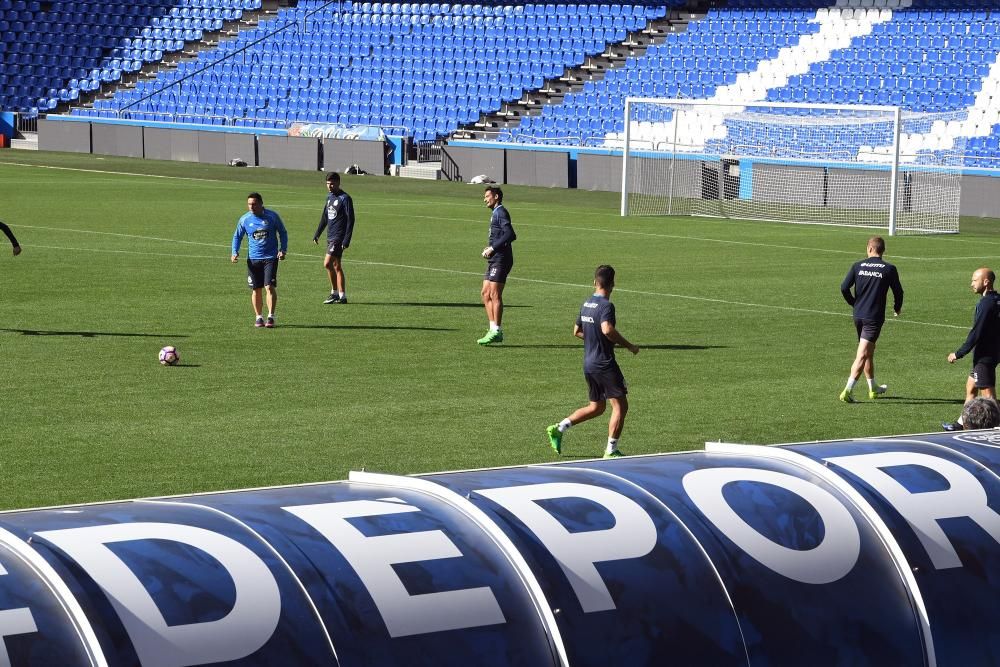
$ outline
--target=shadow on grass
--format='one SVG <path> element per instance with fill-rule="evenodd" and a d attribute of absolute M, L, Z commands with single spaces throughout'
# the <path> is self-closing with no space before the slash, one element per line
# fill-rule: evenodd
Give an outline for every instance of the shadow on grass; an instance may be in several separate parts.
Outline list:
<path fill-rule="evenodd" d="M 896 396 L 883 396 L 874 401 L 867 402 L 883 402 L 894 401 L 903 404 L 929 404 L 964 405 L 964 399 L 935 398 L 933 397 L 926 398 L 918 397 Z"/>
<path fill-rule="evenodd" d="M 455 331 L 458 329 L 437 327 L 411 326 L 377 325 L 341 325 L 319 324 L 310 325 L 294 324 L 285 324 L 280 328 L 293 329 L 321 329 L 344 330 L 357 330 L 394 331 L 398 330 L 413 331 L 430 331 L 434 332 Z"/>
<path fill-rule="evenodd" d="M 724 349 L 728 346 L 700 345 L 682 345 L 654 344 L 652 345 L 640 345 L 640 352 L 644 350 L 695 350 Z M 505 344 L 493 345 L 490 347 L 549 349 L 583 349 L 583 341 L 576 344 L 571 343 L 563 344 Z M 616 353 L 628 352 L 624 348 L 617 347 Z"/>
<path fill-rule="evenodd" d="M 172 364 L 174 365 L 165 366 L 171 368 L 200 368 L 201 364 L 182 363 Z"/>
<path fill-rule="evenodd" d="M 87 338 L 104 337 L 138 337 L 161 338 L 185 338 L 189 336 L 185 335 L 152 333 L 130 333 L 110 332 L 88 331 L 60 331 L 44 330 L 0 328 L 0 332 L 18 333 L 27 336 L 75 336 Z"/>
<path fill-rule="evenodd" d="M 366 302 L 368 303 L 351 301 L 349 305 L 353 306 L 357 305 L 362 306 L 394 306 L 417 307 L 444 308 L 484 308 L 482 302 Z M 513 308 L 530 308 L 533 306 L 527 305 L 508 304 L 504 303 L 504 309 Z"/>

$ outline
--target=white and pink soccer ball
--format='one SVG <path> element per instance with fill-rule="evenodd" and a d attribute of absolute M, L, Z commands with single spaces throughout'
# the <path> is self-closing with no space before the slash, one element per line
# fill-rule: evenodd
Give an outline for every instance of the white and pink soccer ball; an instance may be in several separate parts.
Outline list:
<path fill-rule="evenodd" d="M 170 366 L 175 365 L 180 361 L 178 350 L 173 346 L 164 346 L 159 352 L 158 358 L 161 365 Z"/>

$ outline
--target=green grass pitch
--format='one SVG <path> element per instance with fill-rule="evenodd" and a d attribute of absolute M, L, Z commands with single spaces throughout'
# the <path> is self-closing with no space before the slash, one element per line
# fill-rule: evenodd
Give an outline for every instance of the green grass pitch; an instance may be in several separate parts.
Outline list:
<path fill-rule="evenodd" d="M 9 151 L 0 154 L 0 217 L 13 227 L 25 250 L 15 259 L 0 238 L 0 358 L 2 509 L 341 479 L 353 468 L 400 474 L 556 461 L 546 442 L 545 428 L 585 402 L 581 343 L 570 335 L 579 304 L 590 294 L 594 266 L 609 262 L 618 270 L 618 329 L 643 348 L 638 357 L 619 352 L 632 403 L 621 445 L 627 455 L 700 449 L 705 441 L 772 443 L 929 431 L 959 412 L 968 362 L 949 365 L 944 358 L 964 340 L 976 299 L 967 287 L 971 271 L 1000 257 L 993 221 L 965 220 L 960 236 L 889 238 L 886 258 L 898 264 L 907 298 L 901 318 L 887 322 L 877 354 L 877 377 L 891 387 L 885 400 L 846 405 L 837 401 L 857 345 L 849 312 L 838 286 L 850 264 L 862 256 L 870 230 L 677 218 L 620 219 L 614 194 L 506 186 L 505 199 L 518 234 L 515 269 L 506 287 L 505 344 L 491 349 L 474 344 L 487 328 L 479 298 L 488 220 L 480 186 L 371 177 L 344 177 L 359 214 L 353 242 L 345 257 L 350 305 L 322 305 L 328 286 L 320 247 L 311 242 L 325 195 L 323 174 Z M 278 329 L 253 329 L 244 263 L 229 263 L 230 238 L 248 192 L 257 190 L 283 218 L 290 233 L 289 259 L 280 266 Z M 600 456 L 606 439 L 607 415 L 570 431 L 564 441 L 564 458 Z M 169 369 L 156 363 L 159 348 L 176 344 L 183 364 Z"/>

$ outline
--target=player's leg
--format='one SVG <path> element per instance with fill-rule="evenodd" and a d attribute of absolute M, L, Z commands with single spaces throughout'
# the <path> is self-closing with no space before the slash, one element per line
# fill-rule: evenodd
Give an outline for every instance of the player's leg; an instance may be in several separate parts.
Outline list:
<path fill-rule="evenodd" d="M 251 298 L 252 304 L 255 314 L 255 325 L 260 327 L 264 326 L 264 322 L 262 313 L 263 303 L 262 288 L 253 288 L 251 292 Z"/>
<path fill-rule="evenodd" d="M 503 287 L 503 282 L 496 282 L 499 267 L 495 265 L 490 265 L 482 285 L 481 296 L 484 307 L 489 323 L 489 329 L 483 337 L 477 340 L 477 344 L 484 345 L 502 342 L 504 337 L 496 320 L 497 306 L 499 302 L 499 295 Z"/>
<path fill-rule="evenodd" d="M 324 300 L 324 304 L 331 304 L 336 302 L 339 295 L 337 290 L 336 273 L 333 264 L 333 257 L 328 250 L 324 258 L 323 266 L 327 272 L 329 281 L 331 286 L 330 290 L 330 294 L 328 298 Z"/>
<path fill-rule="evenodd" d="M 333 283 L 340 297 L 339 301 L 342 303 L 346 303 L 347 299 L 346 294 L 346 278 L 343 270 L 342 257 L 337 255 L 331 256 L 332 262 L 332 266 L 335 282 Z"/>
<path fill-rule="evenodd" d="M 964 411 L 964 404 L 969 402 L 977 396 L 980 390 L 978 386 L 982 379 L 977 371 L 980 365 L 976 365 L 968 376 L 965 389 L 965 400 L 963 406 Z M 961 430 L 964 428 L 962 415 L 954 422 L 942 422 L 942 428 L 947 431 L 952 431 Z"/>
<path fill-rule="evenodd" d="M 265 288 L 268 310 L 268 314 L 264 325 L 269 328 L 274 326 L 275 322 L 276 306 L 278 298 L 276 285 L 267 284 Z"/>
<path fill-rule="evenodd" d="M 557 453 L 561 453 L 561 442 L 562 436 L 570 427 L 597 417 L 604 413 L 606 406 L 606 394 L 599 374 L 593 374 L 584 372 L 585 380 L 588 386 L 588 405 L 578 409 L 557 424 L 550 425 L 547 429 L 547 433 L 550 445 Z"/>
<path fill-rule="evenodd" d="M 505 282 L 492 283 L 495 285 L 495 295 L 492 301 L 493 311 L 493 321 L 495 321 L 498 329 L 502 329 L 503 303 L 502 296 L 505 286 Z"/>
<path fill-rule="evenodd" d="M 614 458 L 624 456 L 618 447 L 618 442 L 624 427 L 625 417 L 628 411 L 628 404 L 627 397 L 623 396 L 619 398 L 609 398 L 612 408 L 612 413 L 609 422 L 609 435 L 606 449 L 603 458 Z"/>
<path fill-rule="evenodd" d="M 873 359 L 874 344 L 871 331 L 865 328 L 868 322 L 856 319 L 854 321 L 858 337 L 858 344 L 855 358 L 852 364 L 850 374 L 844 388 L 838 398 L 843 402 L 854 403 L 853 390 L 855 384 L 865 370 L 866 366 L 870 364 L 873 370 Z"/>

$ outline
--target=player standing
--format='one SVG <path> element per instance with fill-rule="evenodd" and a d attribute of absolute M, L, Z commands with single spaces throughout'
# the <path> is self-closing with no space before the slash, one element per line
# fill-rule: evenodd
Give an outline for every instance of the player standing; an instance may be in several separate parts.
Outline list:
<path fill-rule="evenodd" d="M 236 263 L 238 259 L 240 246 L 244 236 L 248 237 L 247 282 L 252 291 L 252 303 L 255 313 L 255 327 L 273 328 L 275 324 L 275 313 L 277 301 L 277 261 L 285 259 L 287 248 L 287 231 L 279 215 L 275 212 L 264 208 L 262 196 L 255 192 L 249 194 L 247 198 L 248 211 L 239 219 L 233 236 L 231 262 Z M 262 289 L 266 289 L 267 295 L 268 314 L 266 320 L 262 317 Z"/>
<path fill-rule="evenodd" d="M 562 434 L 572 426 L 603 414 L 608 400 L 612 405 L 612 415 L 609 422 L 609 434 L 604 459 L 624 456 L 618 446 L 628 408 L 626 382 L 615 358 L 614 348 L 616 344 L 626 348 L 633 354 L 639 354 L 639 347 L 630 343 L 617 331 L 615 307 L 609 299 L 614 287 L 615 271 L 610 265 L 600 265 L 595 272 L 595 292 L 582 306 L 574 327 L 574 336 L 584 339 L 584 374 L 589 390 L 589 404 L 577 410 L 559 423 L 548 427 L 547 433 L 551 447 L 560 455 Z"/>
<path fill-rule="evenodd" d="M 973 292 L 982 296 L 975 309 L 973 325 L 963 345 L 955 352 L 948 355 L 947 359 L 950 364 L 973 351 L 973 366 L 966 383 L 966 403 L 981 395 L 987 398 L 996 398 L 996 368 L 1000 358 L 1000 296 L 995 290 L 995 272 L 986 267 L 981 267 L 973 273 L 970 286 Z M 964 424 L 961 417 L 955 422 L 941 424 L 946 431 L 962 430 Z"/>
<path fill-rule="evenodd" d="M 9 226 L 0 221 L 0 229 L 7 237 L 11 243 L 13 250 L 13 255 L 16 256 L 21 253 L 21 247 Z"/>
<path fill-rule="evenodd" d="M 894 302 L 893 309 L 895 317 L 899 315 L 903 301 L 903 291 L 896 267 L 882 259 L 885 249 L 885 240 L 876 235 L 869 239 L 867 245 L 867 258 L 854 263 L 841 284 L 841 291 L 848 304 L 853 306 L 853 315 L 859 341 L 856 354 L 846 386 L 839 396 L 840 401 L 855 403 L 852 392 L 855 384 L 863 371 L 869 386 L 869 399 L 875 399 L 887 390 L 887 385 L 878 385 L 875 380 L 874 357 L 876 346 L 885 318 L 885 312 L 888 290 L 892 290 Z"/>
<path fill-rule="evenodd" d="M 355 214 L 351 197 L 340 188 L 340 175 L 334 171 L 326 176 L 328 194 L 318 227 L 313 238 L 313 243 L 318 244 L 318 240 L 324 229 L 327 228 L 327 248 L 324 260 L 324 267 L 328 273 L 331 289 L 330 295 L 324 300 L 323 304 L 347 303 L 346 280 L 342 264 L 343 251 L 349 247 L 355 222 Z"/>
<path fill-rule="evenodd" d="M 484 193 L 484 202 L 491 211 L 490 227 L 488 245 L 481 253 L 488 263 L 482 286 L 481 295 L 489 323 L 489 331 L 477 341 L 480 346 L 503 342 L 502 324 L 503 308 L 502 295 L 507 277 L 512 269 L 514 262 L 512 244 L 517 238 L 511 223 L 510 216 L 503 204 L 503 192 L 498 186 L 488 186 Z"/>

